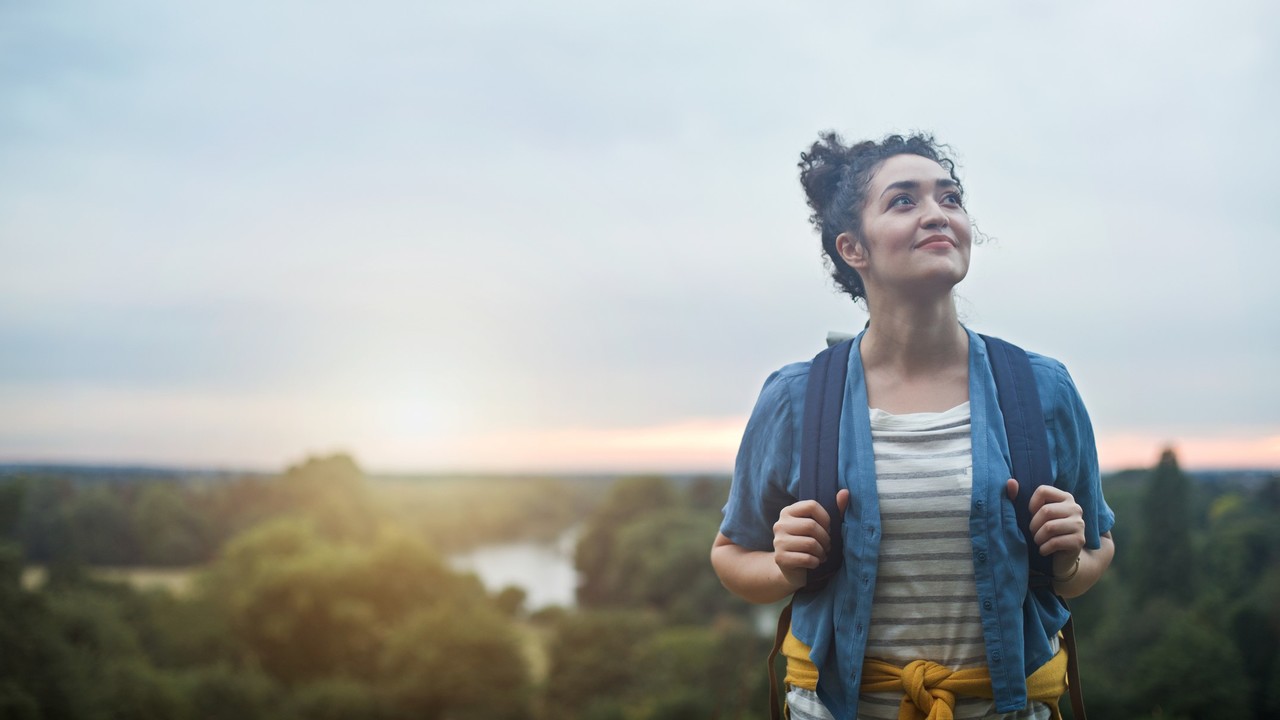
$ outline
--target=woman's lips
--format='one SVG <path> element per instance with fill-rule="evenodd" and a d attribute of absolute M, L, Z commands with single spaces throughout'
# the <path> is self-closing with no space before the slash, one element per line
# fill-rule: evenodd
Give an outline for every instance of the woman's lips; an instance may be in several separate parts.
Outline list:
<path fill-rule="evenodd" d="M 924 249 L 945 247 L 949 248 L 955 246 L 955 242 L 950 237 L 943 235 L 933 235 L 926 238 L 916 245 L 916 249 Z"/>

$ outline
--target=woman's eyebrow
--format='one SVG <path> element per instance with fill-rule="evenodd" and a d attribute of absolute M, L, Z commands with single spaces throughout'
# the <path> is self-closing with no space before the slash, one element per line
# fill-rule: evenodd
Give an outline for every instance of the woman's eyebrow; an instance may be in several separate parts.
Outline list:
<path fill-rule="evenodd" d="M 881 197 L 893 190 L 900 190 L 917 191 L 921 186 L 921 182 L 913 180 L 903 180 L 889 184 L 881 194 Z M 935 189 L 955 189 L 959 187 L 957 182 L 949 178 L 940 178 L 934 182 Z"/>

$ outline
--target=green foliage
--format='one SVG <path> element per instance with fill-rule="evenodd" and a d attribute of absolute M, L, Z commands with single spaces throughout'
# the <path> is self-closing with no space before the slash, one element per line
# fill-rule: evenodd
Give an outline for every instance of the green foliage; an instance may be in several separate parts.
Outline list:
<path fill-rule="evenodd" d="M 523 614 L 527 597 L 527 593 L 524 589 L 517 586 L 506 586 L 494 598 L 494 602 L 504 615 L 513 618 Z"/>
<path fill-rule="evenodd" d="M 714 483 L 709 480 L 691 482 L 689 494 L 682 498 L 671 483 L 664 478 L 642 477 L 620 481 L 588 520 L 575 557 L 581 576 L 579 599 L 583 605 L 596 608 L 619 607 L 656 610 L 671 623 L 705 623 L 721 613 L 747 613 L 747 604 L 724 590 L 708 560 L 709 546 L 719 524 L 719 512 L 691 508 L 692 497 L 707 494 Z M 702 505 L 722 504 L 703 497 Z"/>
<path fill-rule="evenodd" d="M 63 638 L 46 598 L 24 591 L 20 586 L 21 555 L 13 545 L 2 543 L 0 547 L 0 717 L 24 718 L 53 717 L 80 717 L 82 706 L 80 691 L 84 685 L 82 667 L 74 662 L 72 650 Z"/>
<path fill-rule="evenodd" d="M 181 686 L 193 717 L 202 720 L 274 720 L 286 712 L 287 698 L 282 688 L 262 672 L 252 667 L 235 667 L 228 664 L 214 664 L 197 668 L 181 676 Z"/>
<path fill-rule="evenodd" d="M 405 526 L 417 529 L 430 544 L 443 552 L 463 551 L 480 545 L 519 540 L 553 541 L 579 522 L 598 500 L 603 481 L 587 479 L 564 480 L 547 478 L 500 477 L 479 476 L 463 478 L 380 478 L 371 484 L 371 490 L 381 512 Z"/>
<path fill-rule="evenodd" d="M 665 477 L 642 476 L 620 480 L 614 485 L 606 499 L 587 519 L 585 528 L 579 539 L 575 556 L 575 564 L 581 575 L 581 583 L 578 589 L 578 601 L 586 607 L 602 607 L 618 604 L 619 599 L 612 566 L 615 562 L 619 535 L 623 528 L 631 522 L 655 516 L 663 511 L 676 508 L 677 496 L 675 489 Z"/>
<path fill-rule="evenodd" d="M 637 658 L 638 649 L 645 639 L 657 632 L 662 622 L 655 614 L 635 611 L 613 610 L 609 611 L 583 611 L 566 617 L 558 629 L 550 647 L 551 668 L 545 695 L 548 706 L 565 718 L 577 718 L 590 709 L 592 718 L 604 714 L 605 710 L 599 706 L 592 711 L 593 704 L 609 703 L 626 696 L 641 678 Z"/>
<path fill-rule="evenodd" d="M 120 660 L 116 659 L 104 663 L 100 672 L 96 673 L 92 687 L 97 706 L 106 709 L 113 720 L 171 720 L 190 717 L 190 709 L 179 682 L 173 677 L 156 669 L 140 659 Z"/>
<path fill-rule="evenodd" d="M 137 540 L 137 558 L 142 563 L 152 565 L 187 565 L 204 562 L 210 557 L 209 549 L 213 542 L 213 530 L 209 519 L 178 485 L 171 483 L 149 483 L 140 489 L 131 509 L 130 523 Z"/>
<path fill-rule="evenodd" d="M 277 718 L 293 720 L 432 718 L 614 720 L 759 717 L 764 706 L 767 641 L 753 628 L 748 607 L 721 588 L 706 558 L 727 486 L 724 478 L 695 478 L 682 484 L 654 476 L 604 481 L 501 478 L 367 480 L 349 457 L 335 456 L 303 461 L 280 476 L 191 484 L 162 480 L 79 484 L 47 477 L 0 485 L 0 551 L 0 718 Z M 1170 455 L 1154 470 L 1107 478 L 1107 498 L 1117 514 L 1115 567 L 1085 596 L 1074 601 L 1089 708 L 1096 717 L 1272 717 L 1280 711 L 1280 479 L 1228 486 L 1190 485 Z M 438 553 L 521 537 L 555 538 L 579 521 L 580 609 L 543 609 L 523 620 L 524 592 L 513 587 L 489 596 L 474 577 L 452 572 Z M 82 562 L 123 556 L 139 562 L 211 562 L 190 594 L 144 593 L 90 579 Z M 30 558 L 57 562 L 39 593 L 21 588 L 22 552 L 3 537 L 18 538 Z"/>
<path fill-rule="evenodd" d="M 656 720 L 667 718 L 752 717 L 762 705 L 750 705 L 756 687 L 764 677 L 764 661 L 769 649 L 764 639 L 742 627 L 725 626 L 716 628 L 687 626 L 663 629 L 637 647 L 636 656 L 640 679 L 631 693 L 638 707 L 647 707 L 644 717 Z"/>
<path fill-rule="evenodd" d="M 1165 451 L 1148 481 L 1140 517 L 1141 531 L 1135 553 L 1139 562 L 1135 579 L 1138 598 L 1164 597 L 1187 602 L 1195 592 L 1193 571 L 1195 567 L 1192 549 L 1191 481 L 1179 468 L 1173 451 Z"/>
<path fill-rule="evenodd" d="M 523 719 L 528 713 L 528 673 L 510 625 L 497 611 L 481 607 L 466 607 L 456 602 L 446 602 L 417 612 L 402 622 L 387 639 L 379 667 L 386 680 L 390 703 L 399 716 L 431 720 L 453 716 L 489 720 Z"/>
<path fill-rule="evenodd" d="M 208 577 L 207 591 L 224 601 L 233 633 L 272 676 L 288 684 L 336 675 L 370 679 L 376 665 L 377 655 L 392 626 L 404 618 L 412 608 L 434 604 L 454 595 L 483 598 L 480 587 L 451 573 L 428 547 L 402 533 L 389 531 L 370 546 L 334 543 L 322 537 L 311 520 L 287 517 L 267 524 L 234 540 Z"/>
<path fill-rule="evenodd" d="M 393 717 L 385 707 L 386 703 L 376 689 L 368 684 L 345 678 L 330 678 L 297 687 L 292 695 L 291 714 L 299 720 L 378 720 Z"/>
<path fill-rule="evenodd" d="M 1280 651 L 1280 510 L 1267 500 L 1277 478 L 1253 487 L 1191 489 L 1172 455 L 1167 453 L 1153 472 L 1107 481 L 1107 499 L 1117 514 L 1115 567 L 1086 595 L 1071 602 L 1080 638 L 1082 680 L 1091 714 L 1101 717 L 1267 717 Z"/>
<path fill-rule="evenodd" d="M 1185 613 L 1176 617 L 1175 622 L 1165 628 L 1165 633 L 1138 656 L 1136 667 L 1142 671 L 1129 675 L 1136 694 L 1152 705 L 1150 712 L 1168 717 L 1200 720 L 1233 719 L 1249 716 L 1249 682 L 1237 650 L 1220 629 L 1191 613 Z"/>
<path fill-rule="evenodd" d="M 706 622 L 720 612 L 746 612 L 746 604 L 725 591 L 709 563 L 707 538 L 714 537 L 718 524 L 717 516 L 678 509 L 637 519 L 619 527 L 614 544 L 614 551 L 599 583 L 602 602 L 632 607 L 657 609 L 671 622 L 682 623 Z"/>

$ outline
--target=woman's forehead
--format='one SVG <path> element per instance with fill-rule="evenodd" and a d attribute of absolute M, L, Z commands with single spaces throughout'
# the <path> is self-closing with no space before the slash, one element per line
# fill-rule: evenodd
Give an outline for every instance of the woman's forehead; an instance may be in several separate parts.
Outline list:
<path fill-rule="evenodd" d="M 876 170 L 871 178 L 870 187 L 874 194 L 891 184 L 907 181 L 916 182 L 931 187 L 942 181 L 953 185 L 951 173 L 936 161 L 919 155 L 911 154 L 899 154 L 884 160 Z"/>

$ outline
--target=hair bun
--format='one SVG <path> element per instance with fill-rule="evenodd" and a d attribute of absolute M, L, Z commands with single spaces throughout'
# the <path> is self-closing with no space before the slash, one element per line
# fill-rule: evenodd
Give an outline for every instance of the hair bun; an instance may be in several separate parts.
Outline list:
<path fill-rule="evenodd" d="M 798 166 L 800 170 L 800 180 L 806 194 L 808 206 L 814 211 L 811 221 L 816 225 L 820 223 L 820 219 L 830 206 L 836 195 L 842 181 L 846 179 L 851 163 L 850 150 L 835 131 L 830 131 L 819 134 L 820 139 L 812 144 L 807 152 L 802 152 Z"/>

